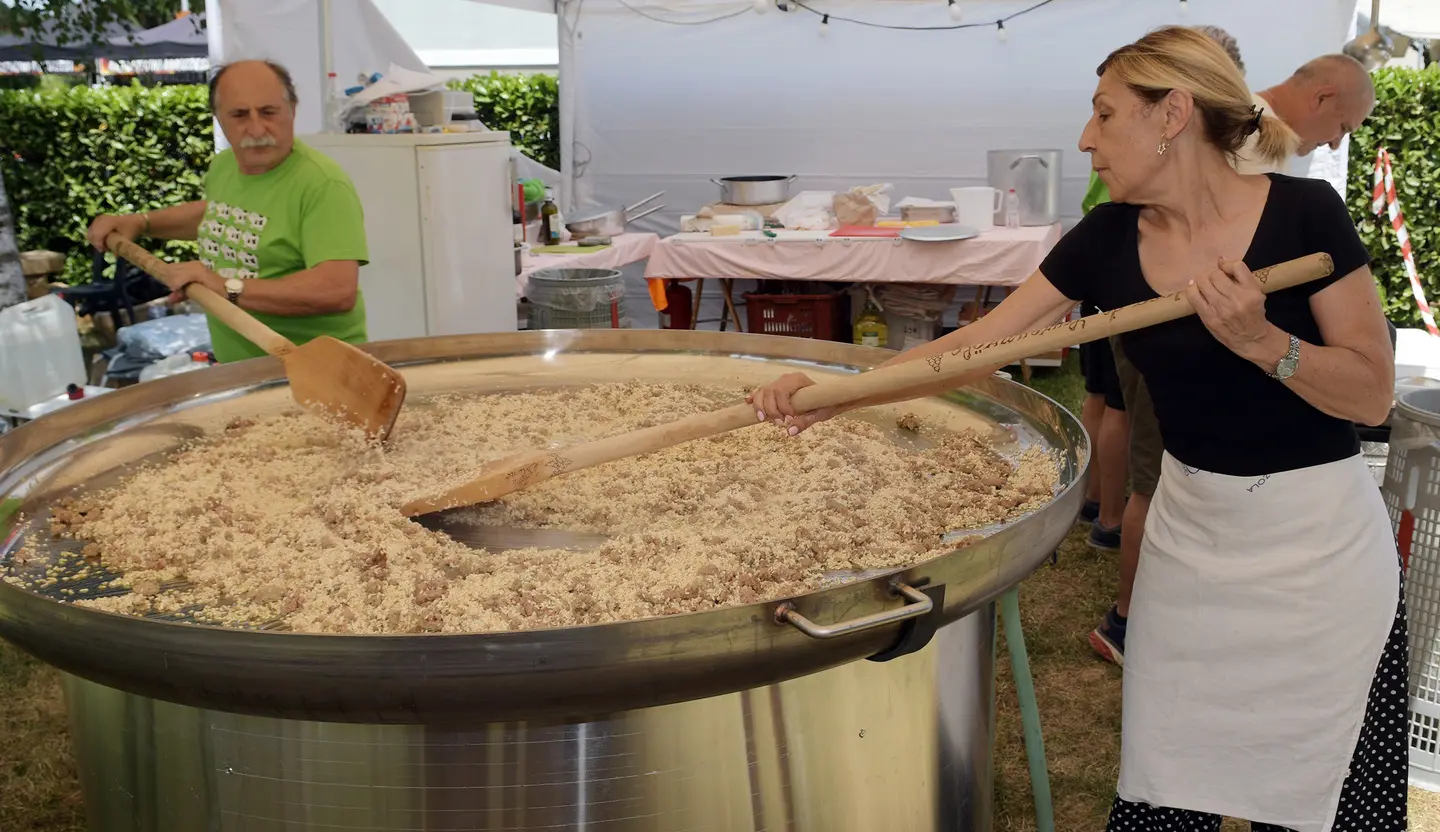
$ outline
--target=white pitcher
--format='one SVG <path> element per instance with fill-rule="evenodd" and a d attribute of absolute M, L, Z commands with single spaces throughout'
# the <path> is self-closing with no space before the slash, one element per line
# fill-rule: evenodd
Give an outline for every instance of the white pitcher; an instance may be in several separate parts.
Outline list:
<path fill-rule="evenodd" d="M 956 205 L 958 224 L 974 228 L 981 233 L 994 229 L 994 216 L 1001 208 L 1003 196 L 999 189 L 982 186 L 951 189 L 950 193 Z"/>

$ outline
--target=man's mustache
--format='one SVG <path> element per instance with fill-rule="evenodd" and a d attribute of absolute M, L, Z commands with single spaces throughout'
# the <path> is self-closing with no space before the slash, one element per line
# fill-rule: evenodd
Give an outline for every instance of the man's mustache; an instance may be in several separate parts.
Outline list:
<path fill-rule="evenodd" d="M 261 137 L 244 137 L 240 144 L 241 149 L 246 149 L 268 147 L 275 147 L 276 141 L 273 136 L 266 135 Z"/>

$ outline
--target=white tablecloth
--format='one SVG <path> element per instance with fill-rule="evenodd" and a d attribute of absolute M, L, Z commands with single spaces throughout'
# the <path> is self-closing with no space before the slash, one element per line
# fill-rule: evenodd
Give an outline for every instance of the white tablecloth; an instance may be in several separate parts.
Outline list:
<path fill-rule="evenodd" d="M 517 277 L 517 297 L 524 297 L 528 284 L 528 276 L 541 269 L 558 267 L 565 268 L 599 268 L 618 269 L 625 265 L 643 260 L 650 256 L 660 239 L 656 233 L 626 233 L 612 238 L 612 245 L 605 249 L 585 254 L 533 254 L 526 252 L 522 257 L 522 271 Z"/>
<path fill-rule="evenodd" d="M 757 231 L 729 237 L 713 237 L 706 233 L 682 233 L 660 240 L 650 255 L 646 273 L 657 309 L 665 309 L 663 279 L 686 280 L 713 278 L 872 283 L 932 283 L 1016 287 L 1034 272 L 1062 235 L 1060 223 L 1051 226 L 998 228 L 967 240 L 951 242 L 920 242 L 890 238 L 830 237 L 827 231 L 778 231 L 773 239 Z"/>

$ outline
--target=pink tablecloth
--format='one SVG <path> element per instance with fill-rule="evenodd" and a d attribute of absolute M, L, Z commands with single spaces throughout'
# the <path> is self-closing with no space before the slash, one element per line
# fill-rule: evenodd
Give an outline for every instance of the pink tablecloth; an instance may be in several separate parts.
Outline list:
<path fill-rule="evenodd" d="M 527 252 L 522 256 L 522 271 L 517 277 L 517 297 L 523 297 L 527 289 L 529 275 L 541 269 L 558 267 L 565 268 L 599 268 L 618 269 L 625 265 L 643 260 L 650 256 L 661 238 L 655 233 L 626 233 L 612 238 L 612 245 L 606 249 L 586 254 L 551 254 L 533 255 Z"/>
<path fill-rule="evenodd" d="M 828 232 L 779 231 L 774 239 L 757 232 L 717 238 L 705 233 L 682 233 L 659 241 L 650 255 L 646 273 L 657 308 L 664 308 L 663 279 L 725 278 L 874 283 L 935 283 L 1016 287 L 1034 272 L 1061 236 L 1061 224 L 1049 226 L 995 229 L 968 240 L 953 242 L 919 242 L 889 238 L 831 238 Z"/>

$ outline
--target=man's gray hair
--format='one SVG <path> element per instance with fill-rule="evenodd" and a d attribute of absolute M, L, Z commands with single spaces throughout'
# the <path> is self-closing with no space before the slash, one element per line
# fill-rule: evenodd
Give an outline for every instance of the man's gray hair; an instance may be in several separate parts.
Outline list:
<path fill-rule="evenodd" d="M 263 64 L 271 70 L 282 84 L 287 102 L 294 106 L 298 104 L 298 98 L 292 76 L 287 69 L 278 63 L 270 60 L 260 60 Z M 213 70 L 208 83 L 208 95 L 210 108 L 213 114 L 217 113 L 217 91 L 220 80 L 229 68 L 238 63 L 245 63 L 249 60 L 220 65 Z"/>
<path fill-rule="evenodd" d="M 1219 27 L 1211 25 L 1196 25 L 1195 29 L 1213 40 L 1225 50 L 1242 74 L 1245 74 L 1245 66 L 1243 62 L 1237 40 L 1225 30 Z"/>

